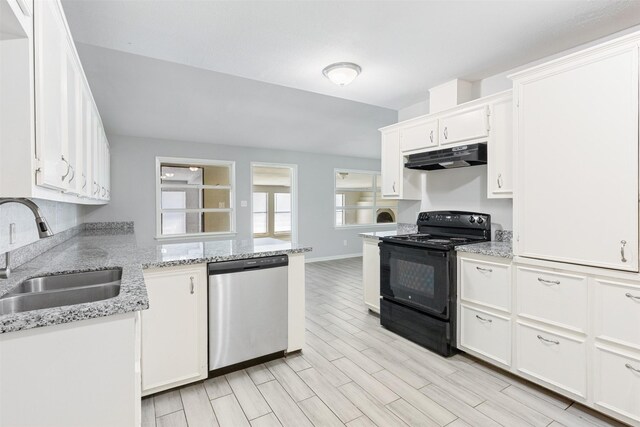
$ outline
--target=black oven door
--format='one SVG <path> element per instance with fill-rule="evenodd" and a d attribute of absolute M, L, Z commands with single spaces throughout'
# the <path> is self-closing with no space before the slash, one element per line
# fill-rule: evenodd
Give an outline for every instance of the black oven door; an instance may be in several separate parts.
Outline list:
<path fill-rule="evenodd" d="M 441 251 L 417 247 L 406 246 L 383 242 L 380 246 L 380 266 L 381 270 L 380 285 L 380 290 L 382 297 L 417 309 L 429 314 L 445 319 L 449 319 L 450 278 L 450 256 L 448 251 Z"/>

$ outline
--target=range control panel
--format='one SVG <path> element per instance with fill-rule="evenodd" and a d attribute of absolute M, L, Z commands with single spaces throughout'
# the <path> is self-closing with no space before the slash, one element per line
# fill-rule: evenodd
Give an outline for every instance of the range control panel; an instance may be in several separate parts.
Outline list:
<path fill-rule="evenodd" d="M 490 215 L 486 214 L 469 212 L 455 211 L 433 211 L 431 212 L 420 212 L 418 219 L 418 226 L 429 226 L 454 227 L 488 229 L 490 226 Z"/>

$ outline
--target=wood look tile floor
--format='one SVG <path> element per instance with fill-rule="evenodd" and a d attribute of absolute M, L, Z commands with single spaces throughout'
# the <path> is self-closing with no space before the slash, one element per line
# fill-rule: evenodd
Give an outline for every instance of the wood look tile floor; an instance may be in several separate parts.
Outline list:
<path fill-rule="evenodd" d="M 362 301 L 362 258 L 306 264 L 306 346 L 302 352 L 261 365 L 145 398 L 142 405 L 142 426 L 173 427 L 219 426 L 224 427 L 260 427 L 347 426 L 351 427 L 424 426 L 468 427 L 473 426 L 523 426 L 582 427 L 622 425 L 558 395 L 462 354 L 446 359 L 432 353 L 382 328 L 378 317 L 368 312 Z"/>

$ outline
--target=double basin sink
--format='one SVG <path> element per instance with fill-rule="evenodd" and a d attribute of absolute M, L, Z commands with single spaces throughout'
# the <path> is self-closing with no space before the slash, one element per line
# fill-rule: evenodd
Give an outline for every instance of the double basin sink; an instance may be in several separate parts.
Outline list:
<path fill-rule="evenodd" d="M 122 268 L 105 270 L 62 274 L 48 276 L 36 277 L 23 281 L 8 293 L 0 298 L 0 315 L 3 315 L 28 311 L 98 301 L 119 296 L 122 273 Z"/>

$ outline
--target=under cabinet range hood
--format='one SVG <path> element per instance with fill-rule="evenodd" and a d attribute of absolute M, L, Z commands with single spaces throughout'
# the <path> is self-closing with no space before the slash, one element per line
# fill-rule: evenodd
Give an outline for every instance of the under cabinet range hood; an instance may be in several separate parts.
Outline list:
<path fill-rule="evenodd" d="M 487 148 L 486 143 L 477 143 L 450 148 L 409 155 L 404 166 L 409 169 L 432 170 L 447 169 L 472 166 L 487 164 Z"/>

